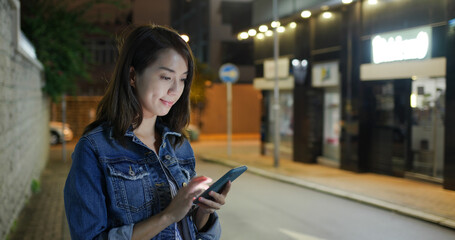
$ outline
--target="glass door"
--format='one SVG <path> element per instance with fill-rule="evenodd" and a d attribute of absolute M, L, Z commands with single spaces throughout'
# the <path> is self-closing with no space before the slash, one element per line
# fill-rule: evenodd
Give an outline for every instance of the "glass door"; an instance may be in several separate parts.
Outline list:
<path fill-rule="evenodd" d="M 445 122 L 444 124 L 446 81 L 445 78 L 427 78 L 425 79 L 419 79 L 412 82 L 412 93 L 411 98 L 412 116 L 412 148 L 413 158 L 411 172 L 428 177 L 437 181 L 442 181 L 443 168 L 444 142 L 444 136 Z"/>
<path fill-rule="evenodd" d="M 340 134 L 340 94 L 338 88 L 326 88 L 324 91 L 324 101 L 323 144 L 323 160 L 326 165 L 332 165 L 339 168 L 340 160 L 340 148 L 339 144 Z M 322 161 L 319 158 L 318 161 Z"/>

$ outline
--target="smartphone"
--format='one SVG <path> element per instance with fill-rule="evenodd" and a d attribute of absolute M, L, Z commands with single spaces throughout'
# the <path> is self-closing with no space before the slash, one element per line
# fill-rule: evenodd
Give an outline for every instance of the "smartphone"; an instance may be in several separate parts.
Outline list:
<path fill-rule="evenodd" d="M 243 166 L 235 168 L 234 168 L 229 171 L 225 174 L 200 195 L 192 202 L 195 204 L 199 203 L 199 198 L 202 197 L 210 200 L 214 200 L 213 199 L 209 194 L 210 191 L 214 191 L 218 193 L 221 193 L 224 188 L 225 184 L 229 181 L 233 182 L 234 180 L 247 170 L 247 166 Z"/>

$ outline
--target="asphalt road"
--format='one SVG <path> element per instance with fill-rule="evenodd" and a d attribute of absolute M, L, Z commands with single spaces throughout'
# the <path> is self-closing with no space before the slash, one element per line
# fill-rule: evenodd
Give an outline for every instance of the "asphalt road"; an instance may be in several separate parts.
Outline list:
<path fill-rule="evenodd" d="M 380 239 L 419 240 L 435 239 L 442 240 L 455 240 L 455 231 L 438 225 L 426 222 L 392 212 L 344 199 L 265 178 L 246 172 L 235 181 L 228 196 L 226 205 L 219 211 L 223 231 L 221 239 L 230 240 L 272 239 L 289 240 L 341 239 L 352 240 Z M 208 176 L 216 180 L 229 170 L 229 167 L 198 161 L 197 166 L 198 174 Z"/>

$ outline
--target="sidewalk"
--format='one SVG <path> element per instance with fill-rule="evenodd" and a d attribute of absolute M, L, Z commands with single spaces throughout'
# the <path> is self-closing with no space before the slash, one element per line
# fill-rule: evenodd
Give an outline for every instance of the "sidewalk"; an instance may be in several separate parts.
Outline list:
<path fill-rule="evenodd" d="M 214 162 L 232 167 L 243 165 L 247 165 L 249 172 L 269 178 L 349 199 L 378 207 L 455 229 L 455 191 L 444 190 L 441 185 L 370 173 L 356 173 L 314 164 L 297 163 L 285 156 L 281 157 L 279 167 L 275 169 L 273 157 L 260 155 L 260 142 L 255 140 L 232 141 L 231 156 L 227 156 L 227 145 L 226 141 L 215 140 L 217 141 L 200 141 L 192 144 L 198 160 Z"/>
<path fill-rule="evenodd" d="M 71 240 L 64 210 L 63 193 L 64 184 L 71 165 L 70 156 L 74 149 L 75 143 L 69 143 L 67 146 L 67 162 L 62 161 L 62 154 L 61 145 L 51 146 L 50 153 L 50 158 L 46 166 L 41 175 L 40 183 L 41 185 L 41 190 L 38 194 L 33 194 L 22 210 L 16 222 L 14 229 L 9 235 L 7 240 L 47 240 L 51 239 L 56 240 Z"/>

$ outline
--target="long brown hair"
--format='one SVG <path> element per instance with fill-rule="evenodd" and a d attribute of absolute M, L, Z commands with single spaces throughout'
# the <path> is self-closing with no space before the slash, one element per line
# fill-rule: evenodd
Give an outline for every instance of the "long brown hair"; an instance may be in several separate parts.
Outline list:
<path fill-rule="evenodd" d="M 96 120 L 86 127 L 84 134 L 95 128 L 106 121 L 113 129 L 113 137 L 121 142 L 125 133 L 130 126 L 136 127 L 140 125 L 143 119 L 142 107 L 133 89 L 130 84 L 130 67 L 133 67 L 136 73 L 141 74 L 151 64 L 156 60 L 161 50 L 170 48 L 175 50 L 187 60 L 188 66 L 188 73 L 183 92 L 180 98 L 171 109 L 168 114 L 157 119 L 172 130 L 181 134 L 186 138 L 185 129 L 189 122 L 190 116 L 189 94 L 194 72 L 194 58 L 191 49 L 175 30 L 166 27 L 155 25 L 145 25 L 134 28 L 127 36 L 124 42 L 119 44 L 119 56 L 113 73 L 106 92 L 98 106 Z M 173 144 L 179 144 L 183 142 L 184 138 L 176 138 Z"/>

